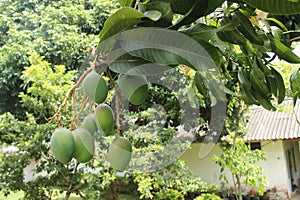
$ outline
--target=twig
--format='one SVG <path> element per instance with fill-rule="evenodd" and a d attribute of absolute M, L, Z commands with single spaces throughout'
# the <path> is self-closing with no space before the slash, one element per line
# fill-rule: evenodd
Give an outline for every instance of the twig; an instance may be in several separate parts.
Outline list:
<path fill-rule="evenodd" d="M 291 30 L 283 32 L 283 34 L 297 33 L 300 33 L 300 30 Z"/>
<path fill-rule="evenodd" d="M 115 90 L 115 103 L 116 107 L 115 105 L 116 113 L 116 121 L 117 131 L 117 135 L 120 136 L 121 134 L 119 122 L 119 97 L 118 90 L 113 78 L 112 77 L 112 76 L 109 69 L 107 69 L 107 74 L 109 78 L 111 83 Z"/>
<path fill-rule="evenodd" d="M 77 171 L 77 170 L 79 163 L 77 162 L 74 170 L 72 174 L 71 175 L 70 184 L 68 190 L 64 199 L 64 200 L 68 200 L 72 192 L 73 184 L 74 175 Z"/>
<path fill-rule="evenodd" d="M 289 44 L 290 43 L 300 40 L 300 36 L 293 38 L 289 40 Z"/>
<path fill-rule="evenodd" d="M 76 83 L 70 88 L 65 97 L 62 103 L 57 110 L 57 112 L 50 118 L 49 119 L 50 123 L 54 118 L 57 118 L 59 116 L 62 109 L 63 108 L 66 106 L 67 102 L 71 95 L 73 95 L 74 91 L 78 88 L 84 79 L 88 74 L 89 73 L 92 71 L 92 67 L 89 68 L 85 71 L 84 72 L 80 77 Z"/>
<path fill-rule="evenodd" d="M 82 195 L 80 191 L 77 191 L 78 195 L 83 199 L 85 199 L 85 196 L 83 194 Z"/>

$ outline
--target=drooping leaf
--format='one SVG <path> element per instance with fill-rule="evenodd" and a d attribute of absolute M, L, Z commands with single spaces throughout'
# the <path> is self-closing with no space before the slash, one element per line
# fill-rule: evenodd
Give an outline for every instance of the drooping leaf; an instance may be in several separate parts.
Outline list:
<path fill-rule="evenodd" d="M 215 35 L 217 31 L 219 31 L 217 27 L 213 26 L 205 25 L 207 24 L 198 23 L 186 29 L 180 30 L 180 32 L 185 34 L 188 35 L 194 39 L 208 41 Z"/>
<path fill-rule="evenodd" d="M 190 24 L 201 17 L 206 15 L 206 11 L 208 7 L 208 1 L 206 0 L 195 0 L 191 8 L 189 8 L 189 10 L 179 14 L 184 14 L 184 17 L 177 23 L 173 26 L 171 28 L 175 30 L 179 28 L 184 25 Z M 184 0 L 181 1 L 183 2 L 176 1 L 179 5 L 176 6 L 176 8 L 179 7 L 184 7 L 184 5 L 182 4 L 189 5 L 191 4 Z M 173 10 L 174 8 L 174 4 L 171 4 L 173 12 L 176 12 Z M 182 11 L 184 11 L 183 9 Z"/>
<path fill-rule="evenodd" d="M 160 74 L 165 71 L 169 70 L 171 68 L 166 66 L 155 63 L 152 63 L 138 57 L 135 57 L 129 54 L 124 54 L 109 64 L 109 69 L 117 73 L 132 75 L 144 75 L 148 76 Z"/>
<path fill-rule="evenodd" d="M 208 5 L 206 11 L 204 15 L 207 15 L 211 13 L 217 8 L 221 6 L 225 1 L 226 0 L 209 0 L 208 3 Z"/>
<path fill-rule="evenodd" d="M 272 49 L 276 54 L 279 58 L 291 63 L 300 63 L 300 59 L 290 48 L 283 44 L 280 40 L 276 39 L 271 39 L 271 45 Z"/>
<path fill-rule="evenodd" d="M 193 6 L 194 5 L 194 1 L 190 1 L 179 0 L 171 2 L 171 8 L 173 12 L 179 14 L 183 15 L 187 13 Z"/>
<path fill-rule="evenodd" d="M 300 1 L 298 0 L 244 0 L 242 1 L 250 5 L 255 8 L 257 8 L 266 12 L 276 15 L 289 15 L 296 14 L 300 13 Z"/>
<path fill-rule="evenodd" d="M 120 34 L 118 38 L 118 41 L 124 50 L 136 57 L 140 57 L 150 62 L 166 65 L 175 65 L 184 64 L 189 66 L 197 70 L 205 70 L 210 69 L 216 67 L 214 61 L 211 57 L 209 53 L 197 42 L 189 37 L 183 34 L 178 32 L 165 29 L 151 28 L 139 28 L 137 29 L 129 30 Z"/>
<path fill-rule="evenodd" d="M 217 32 L 227 31 L 231 31 L 237 28 L 239 24 L 239 20 L 235 19 L 232 19 L 225 24 L 225 23 L 220 27 L 210 26 L 202 23 L 198 23 L 188 28 L 180 30 L 180 32 L 181 32 L 190 36 L 194 38 L 198 38 L 203 40 L 208 41 L 215 36 Z"/>
<path fill-rule="evenodd" d="M 292 92 L 293 98 L 293 104 L 295 107 L 298 98 L 300 98 L 300 75 L 299 70 L 294 71 L 290 78 L 290 87 Z"/>

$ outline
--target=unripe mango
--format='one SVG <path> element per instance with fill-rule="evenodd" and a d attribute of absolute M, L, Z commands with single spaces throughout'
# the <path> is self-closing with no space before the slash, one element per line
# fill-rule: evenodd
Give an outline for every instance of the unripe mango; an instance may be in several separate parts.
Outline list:
<path fill-rule="evenodd" d="M 145 76 L 136 76 L 128 75 L 124 75 L 120 77 L 118 81 L 118 85 L 120 89 L 122 96 L 123 96 L 129 100 L 129 102 L 133 104 L 134 105 L 139 105 L 143 103 L 146 99 L 148 94 L 148 83 Z"/>
<path fill-rule="evenodd" d="M 58 129 L 54 131 L 51 137 L 50 142 L 50 149 L 54 155 L 55 158 L 59 161 L 64 164 L 66 164 L 71 161 L 74 152 L 75 142 L 71 131 L 65 128 L 58 128 Z"/>
<path fill-rule="evenodd" d="M 74 157 L 79 163 L 83 163 L 87 162 L 93 158 L 94 153 L 95 149 L 95 145 L 94 138 L 86 129 L 82 128 L 78 128 L 73 131 L 74 138 L 75 142 Z"/>
<path fill-rule="evenodd" d="M 101 104 L 97 106 L 94 112 L 95 120 L 98 130 L 100 133 L 106 136 L 111 135 L 114 125 L 114 117 L 112 109 L 107 105 L 105 104 Z"/>
<path fill-rule="evenodd" d="M 93 135 L 94 135 L 94 134 L 97 130 L 97 128 L 95 120 L 94 115 L 95 114 L 91 113 L 89 114 L 85 117 L 83 122 L 81 126 L 83 128 L 87 130 Z"/>
<path fill-rule="evenodd" d="M 112 168 L 113 168 L 119 171 L 124 171 L 127 167 L 128 166 L 131 159 L 132 151 L 132 146 L 130 142 L 127 138 L 117 136 L 110 145 L 108 153 L 108 158 Z"/>
<path fill-rule="evenodd" d="M 108 92 L 107 86 L 105 81 L 101 76 L 101 75 L 94 71 L 92 71 L 85 77 L 82 84 L 83 84 L 83 89 L 86 95 L 92 100 L 98 104 L 103 103 L 105 100 L 107 96 Z"/>

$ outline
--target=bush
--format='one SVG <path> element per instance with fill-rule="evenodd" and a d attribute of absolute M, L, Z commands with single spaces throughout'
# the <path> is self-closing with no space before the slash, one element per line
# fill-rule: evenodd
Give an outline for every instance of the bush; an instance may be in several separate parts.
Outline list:
<path fill-rule="evenodd" d="M 222 200 L 221 197 L 218 196 L 214 194 L 203 194 L 199 196 L 194 200 Z"/>

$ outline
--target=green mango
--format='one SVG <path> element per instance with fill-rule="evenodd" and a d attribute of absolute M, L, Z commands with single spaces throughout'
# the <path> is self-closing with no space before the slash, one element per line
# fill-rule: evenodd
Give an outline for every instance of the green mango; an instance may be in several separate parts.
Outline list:
<path fill-rule="evenodd" d="M 148 94 L 148 83 L 145 76 L 136 76 L 128 75 L 124 75 L 120 77 L 118 81 L 118 85 L 120 89 L 122 96 L 129 100 L 130 103 L 134 105 L 139 105 L 143 103 L 146 99 Z"/>
<path fill-rule="evenodd" d="M 53 133 L 50 140 L 50 149 L 54 155 L 55 158 L 59 161 L 64 164 L 66 164 L 72 160 L 74 151 L 75 144 L 73 136 L 71 131 L 65 128 L 57 128 Z"/>
<path fill-rule="evenodd" d="M 90 132 L 83 128 L 80 128 L 76 129 L 72 132 L 74 137 L 75 142 L 74 157 L 79 163 L 83 163 L 87 162 L 93 158 L 94 153 L 95 149 L 95 145 L 94 138 Z"/>
<path fill-rule="evenodd" d="M 112 109 L 107 105 L 105 104 L 101 104 L 97 106 L 94 112 L 95 120 L 98 130 L 100 133 L 106 136 L 111 135 L 113 130 L 114 124 L 114 117 Z"/>
<path fill-rule="evenodd" d="M 97 130 L 97 128 L 94 115 L 95 114 L 91 113 L 89 114 L 85 117 L 81 126 L 83 128 L 87 130 L 93 135 L 94 135 L 94 134 Z"/>
<path fill-rule="evenodd" d="M 108 90 L 105 80 L 101 77 L 101 75 L 94 71 L 92 71 L 85 77 L 82 84 L 83 84 L 83 89 L 86 95 L 97 104 L 103 103 L 106 99 L 107 98 Z"/>
<path fill-rule="evenodd" d="M 132 153 L 132 146 L 128 139 L 126 138 L 117 136 L 112 142 L 110 145 L 108 153 L 108 158 L 112 168 L 113 168 L 119 171 L 124 171 L 127 167 L 128 166 L 131 159 Z"/>

